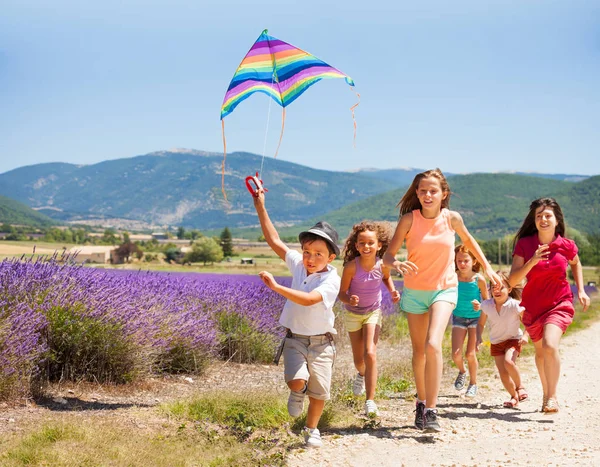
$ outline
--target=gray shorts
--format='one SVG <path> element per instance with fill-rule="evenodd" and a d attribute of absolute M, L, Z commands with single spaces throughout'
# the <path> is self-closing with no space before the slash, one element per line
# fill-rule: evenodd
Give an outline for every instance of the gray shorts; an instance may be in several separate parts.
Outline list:
<path fill-rule="evenodd" d="M 286 338 L 283 351 L 284 367 L 284 375 L 286 383 L 296 379 L 307 380 L 307 395 L 317 400 L 329 400 L 333 366 L 336 352 L 334 342 L 324 335 L 314 336 L 302 336 L 295 335 Z"/>
<path fill-rule="evenodd" d="M 453 327 L 457 327 L 465 329 L 472 328 L 476 328 L 478 324 L 479 318 L 465 318 L 457 316 L 453 314 L 452 317 L 452 325 Z"/>

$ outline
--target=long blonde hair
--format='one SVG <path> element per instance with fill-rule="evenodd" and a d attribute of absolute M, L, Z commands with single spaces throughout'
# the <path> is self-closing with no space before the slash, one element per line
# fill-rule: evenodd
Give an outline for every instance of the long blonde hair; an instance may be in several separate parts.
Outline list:
<path fill-rule="evenodd" d="M 410 186 L 396 207 L 400 207 L 400 215 L 403 215 L 417 209 L 421 209 L 421 204 L 417 196 L 417 190 L 420 182 L 424 179 L 433 177 L 439 180 L 442 190 L 446 195 L 445 199 L 442 200 L 442 208 L 449 208 L 450 197 L 451 193 L 447 180 L 439 168 L 437 168 L 417 174 L 413 180 Z"/>

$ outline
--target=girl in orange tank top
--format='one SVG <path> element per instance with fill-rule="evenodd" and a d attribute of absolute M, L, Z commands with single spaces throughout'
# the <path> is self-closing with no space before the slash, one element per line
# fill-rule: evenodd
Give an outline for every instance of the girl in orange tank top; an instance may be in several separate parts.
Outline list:
<path fill-rule="evenodd" d="M 462 242 L 475 256 L 482 266 L 486 274 L 494 284 L 501 284 L 501 280 L 493 270 L 476 241 L 469 233 L 459 213 L 448 209 L 451 191 L 445 177 L 438 168 L 417 174 L 411 185 L 399 203 L 400 218 L 393 237 L 384 256 L 384 265 L 395 270 L 404 277 L 404 286 L 400 308 L 406 313 L 413 352 L 412 362 L 417 392 L 415 426 L 428 432 L 441 431 L 436 408 L 443 367 L 442 352 L 442 339 L 457 299 L 457 278 L 454 268 L 454 248 L 455 232 Z M 395 256 L 406 239 L 407 261 L 398 261 Z"/>

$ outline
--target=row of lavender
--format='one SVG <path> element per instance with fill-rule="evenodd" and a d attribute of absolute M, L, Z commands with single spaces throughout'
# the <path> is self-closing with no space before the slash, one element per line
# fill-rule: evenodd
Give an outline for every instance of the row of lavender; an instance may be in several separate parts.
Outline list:
<path fill-rule="evenodd" d="M 95 379 L 109 381 L 125 381 L 143 373 L 162 371 L 194 371 L 205 358 L 235 358 L 239 361 L 266 361 L 282 331 L 277 322 L 284 300 L 271 291 L 256 276 L 239 276 L 115 271 L 86 268 L 65 262 L 21 260 L 5 260 L 0 265 L 0 398 L 16 392 L 29 392 L 31 383 L 37 379 Z M 395 308 L 386 294 L 386 314 L 392 313 Z M 247 347 L 263 347 L 261 353 Z"/>

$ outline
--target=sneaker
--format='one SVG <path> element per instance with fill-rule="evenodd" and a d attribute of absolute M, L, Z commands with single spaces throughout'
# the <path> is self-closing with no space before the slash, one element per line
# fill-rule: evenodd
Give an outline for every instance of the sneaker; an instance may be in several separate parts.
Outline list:
<path fill-rule="evenodd" d="M 318 428 L 311 429 L 305 426 L 302 431 L 304 436 L 305 442 L 307 447 L 313 448 L 317 448 L 322 446 L 322 440 L 321 442 L 320 432 Z"/>
<path fill-rule="evenodd" d="M 457 391 L 461 391 L 464 388 L 466 380 L 466 372 L 464 373 L 460 373 L 460 371 L 454 383 L 454 386 Z"/>
<path fill-rule="evenodd" d="M 422 402 L 417 401 L 416 405 L 415 414 L 415 427 L 418 429 L 423 430 L 425 426 L 425 404 Z"/>
<path fill-rule="evenodd" d="M 304 406 L 304 402 L 305 394 L 300 392 L 290 391 L 290 394 L 288 398 L 288 405 L 287 403 L 288 412 L 293 418 L 298 417 L 302 414 Z"/>
<path fill-rule="evenodd" d="M 425 422 L 424 432 L 441 432 L 441 427 L 437 419 L 437 409 L 426 409 L 424 418 Z"/>
<path fill-rule="evenodd" d="M 465 393 L 465 396 L 468 397 L 475 397 L 477 393 L 477 385 L 473 384 L 470 384 L 467 389 Z"/>
<path fill-rule="evenodd" d="M 365 392 L 365 387 L 364 376 L 359 373 L 357 373 L 353 383 L 353 393 L 355 396 L 359 396 L 364 394 Z"/>
<path fill-rule="evenodd" d="M 366 400 L 365 407 L 365 415 L 370 418 L 374 418 L 380 415 L 376 404 L 373 400 Z"/>

